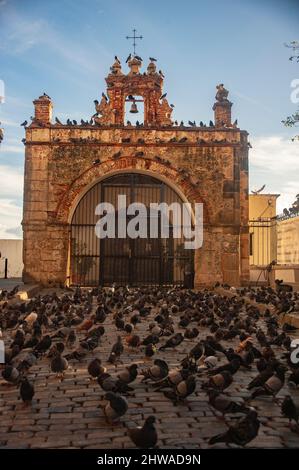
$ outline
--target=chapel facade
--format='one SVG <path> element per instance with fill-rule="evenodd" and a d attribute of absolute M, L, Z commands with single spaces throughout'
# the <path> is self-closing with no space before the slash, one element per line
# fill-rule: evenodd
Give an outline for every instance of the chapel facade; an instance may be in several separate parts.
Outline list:
<path fill-rule="evenodd" d="M 106 78 L 107 90 L 95 104 L 95 112 L 89 121 L 68 121 L 64 123 L 52 118 L 53 103 L 50 97 L 44 94 L 34 101 L 35 112 L 31 124 L 26 128 L 23 226 L 24 238 L 24 269 L 23 278 L 25 282 L 38 282 L 44 285 L 109 285 L 113 283 L 127 285 L 185 285 L 189 287 L 211 286 L 217 281 L 235 286 L 247 284 L 249 277 L 248 218 L 248 133 L 238 127 L 237 122 L 232 123 L 231 112 L 232 104 L 228 98 L 228 92 L 222 84 L 218 85 L 213 110 L 215 115 L 209 124 L 174 122 L 172 118 L 173 107 L 163 92 L 164 77 L 152 59 L 143 71 L 141 58 L 132 56 L 124 69 L 117 57 Z M 173 224 L 169 224 L 170 235 L 167 239 L 160 237 L 130 238 L 100 239 L 95 235 L 95 227 L 98 217 L 95 213 L 97 204 L 103 201 L 115 204 L 119 194 L 127 196 L 127 203 L 143 202 L 146 206 L 153 202 L 181 203 L 188 202 L 192 207 L 199 202 L 203 204 L 203 245 L 195 250 L 185 250 L 182 238 L 175 238 Z M 134 123 L 125 117 L 128 105 L 133 117 L 141 104 L 143 108 L 143 119 Z"/>

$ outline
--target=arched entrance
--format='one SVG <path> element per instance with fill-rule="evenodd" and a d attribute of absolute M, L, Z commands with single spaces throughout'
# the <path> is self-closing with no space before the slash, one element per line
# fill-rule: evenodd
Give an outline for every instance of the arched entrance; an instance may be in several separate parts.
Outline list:
<path fill-rule="evenodd" d="M 183 232 L 180 238 L 173 238 L 173 221 L 170 215 L 169 238 L 151 238 L 150 233 L 150 217 L 154 215 L 147 210 L 146 219 L 147 234 L 146 238 L 109 238 L 100 240 L 95 233 L 95 226 L 100 217 L 94 213 L 96 206 L 101 202 L 109 202 L 116 208 L 118 195 L 125 195 L 127 205 L 135 202 L 142 203 L 148 208 L 150 203 L 158 203 L 165 202 L 170 205 L 175 202 L 182 204 L 180 196 L 164 182 L 154 177 L 139 173 L 122 173 L 107 178 L 97 183 L 81 198 L 72 217 L 70 242 L 71 252 L 71 283 L 88 286 L 117 284 L 126 285 L 186 285 L 192 288 L 193 280 L 193 250 L 184 250 Z M 158 221 L 160 234 L 161 219 L 159 214 Z M 127 221 L 131 220 L 129 215 Z"/>

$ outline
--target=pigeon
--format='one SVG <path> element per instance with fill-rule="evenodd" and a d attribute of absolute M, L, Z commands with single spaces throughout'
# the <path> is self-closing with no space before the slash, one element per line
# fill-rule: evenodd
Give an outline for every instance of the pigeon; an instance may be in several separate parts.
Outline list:
<path fill-rule="evenodd" d="M 24 122 L 19 125 L 25 127 L 29 124 L 28 123 L 27 120 L 24 121 Z"/>
<path fill-rule="evenodd" d="M 132 55 L 130 53 L 126 60 L 126 64 L 127 63 L 131 60 Z"/>
<path fill-rule="evenodd" d="M 161 380 L 154 384 L 159 388 L 155 389 L 158 391 L 164 388 L 167 388 L 175 386 L 179 383 L 186 379 L 190 374 L 189 370 L 187 369 L 172 369 L 165 378 Z"/>
<path fill-rule="evenodd" d="M 188 339 L 192 339 L 196 338 L 199 334 L 199 332 L 198 328 L 195 327 L 191 329 L 186 329 L 184 335 L 185 338 Z"/>
<path fill-rule="evenodd" d="M 159 381 L 165 378 L 168 374 L 169 370 L 168 365 L 165 361 L 160 359 L 156 359 L 153 366 L 152 366 L 148 369 L 143 369 L 140 374 L 144 376 L 143 377 L 142 381 L 151 380 L 155 382 L 155 381 Z"/>
<path fill-rule="evenodd" d="M 154 425 L 156 420 L 155 416 L 151 416 L 153 415 L 147 417 L 142 427 L 133 428 L 128 430 L 128 434 L 133 443 L 139 448 L 146 449 L 155 447 L 157 443 L 158 438 L 158 434 L 156 429 Z"/>
<path fill-rule="evenodd" d="M 151 334 L 149 335 L 143 339 L 142 344 L 143 345 L 153 344 L 157 344 L 159 341 L 159 336 L 155 334 Z"/>
<path fill-rule="evenodd" d="M 126 399 L 120 395 L 112 392 L 107 392 L 104 398 L 109 402 L 103 407 L 104 414 L 108 423 L 112 423 L 119 420 L 119 418 L 125 414 L 127 412 L 128 408 L 128 404 Z"/>
<path fill-rule="evenodd" d="M 112 156 L 113 159 L 118 159 L 121 155 L 121 151 L 117 151 L 119 152 L 114 153 Z"/>
<path fill-rule="evenodd" d="M 131 383 L 132 382 L 136 379 L 138 372 L 137 368 L 138 370 L 137 364 L 131 364 L 131 365 L 126 367 L 125 370 L 118 374 L 117 377 L 123 382 L 127 384 Z"/>
<path fill-rule="evenodd" d="M 96 309 L 95 316 L 95 323 L 103 323 L 106 319 L 107 315 L 104 308 L 100 306 Z"/>
<path fill-rule="evenodd" d="M 222 413 L 223 416 L 228 413 L 247 413 L 249 409 L 242 403 L 238 403 L 234 401 L 226 395 L 220 393 L 219 391 L 210 389 L 208 391 L 209 403 L 213 408 Z"/>
<path fill-rule="evenodd" d="M 149 57 L 149 59 L 151 62 L 155 62 L 158 60 L 152 57 Z"/>
<path fill-rule="evenodd" d="M 52 360 L 50 365 L 51 369 L 52 372 L 56 373 L 57 377 L 63 377 L 65 371 L 67 370 L 68 366 L 68 362 L 66 358 L 67 357 L 63 357 L 60 355 L 62 354 L 57 351 Z"/>
<path fill-rule="evenodd" d="M 277 366 L 276 371 L 271 375 L 269 379 L 267 379 L 263 386 L 256 388 L 253 393 L 252 392 L 251 398 L 256 398 L 260 396 L 271 396 L 275 397 L 283 387 L 285 379 L 285 373 L 286 369 L 285 367 L 280 365 L 281 366 Z"/>
<path fill-rule="evenodd" d="M 76 339 L 76 334 L 75 330 L 71 330 L 66 340 L 66 344 L 69 348 L 73 347 L 75 343 L 77 338 Z"/>
<path fill-rule="evenodd" d="M 129 387 L 126 383 L 120 380 L 119 378 L 111 376 L 109 373 L 103 371 L 97 378 L 97 381 L 100 386 L 103 390 L 107 392 L 110 391 L 117 393 L 123 393 L 125 394 L 131 391 L 133 391 L 133 388 Z"/>
<path fill-rule="evenodd" d="M 243 447 L 257 437 L 260 427 L 260 423 L 257 413 L 252 407 L 244 418 L 243 417 L 234 424 L 230 426 L 227 431 L 221 434 L 215 436 L 210 439 L 209 442 L 210 445 L 223 442 L 228 444 L 233 443 Z"/>
<path fill-rule="evenodd" d="M 91 329 L 94 324 L 93 320 L 91 318 L 87 318 L 84 320 L 78 325 L 77 329 L 78 333 L 80 331 L 87 331 Z"/>
<path fill-rule="evenodd" d="M 299 369 L 297 369 L 289 376 L 288 381 L 288 386 L 294 388 L 296 388 L 299 384 Z"/>
<path fill-rule="evenodd" d="M 10 384 L 18 384 L 21 378 L 21 376 L 17 368 L 14 367 L 10 365 L 6 365 L 4 369 L 2 371 L 2 376 L 5 381 Z"/>
<path fill-rule="evenodd" d="M 180 382 L 175 386 L 174 390 L 169 391 L 165 391 L 164 394 L 166 397 L 173 401 L 174 405 L 175 405 L 180 401 L 182 401 L 194 392 L 196 387 L 196 381 L 194 376 L 193 375 L 189 375 L 186 379 Z"/>
<path fill-rule="evenodd" d="M 141 343 L 140 337 L 137 335 L 131 335 L 126 338 L 126 341 L 129 347 L 133 349 L 135 348 L 135 349 L 139 347 Z"/>
<path fill-rule="evenodd" d="M 218 374 L 224 371 L 228 371 L 229 372 L 233 375 L 239 370 L 241 363 L 239 359 L 238 358 L 234 358 L 236 359 L 233 359 L 229 362 L 215 369 L 210 370 L 208 373 L 213 375 Z"/>
<path fill-rule="evenodd" d="M 52 341 L 51 337 L 49 335 L 45 335 L 36 346 L 34 349 L 34 353 L 35 352 L 42 355 L 43 354 L 51 347 Z"/>
<path fill-rule="evenodd" d="M 167 93 L 165 93 L 160 96 L 160 100 L 163 100 L 165 97 L 166 99 Z"/>
<path fill-rule="evenodd" d="M 183 341 L 184 337 L 182 334 L 183 333 L 178 333 L 176 334 L 167 340 L 167 342 L 159 348 L 159 351 L 162 351 L 168 348 L 174 348 L 178 346 Z"/>
<path fill-rule="evenodd" d="M 108 359 L 108 363 L 109 362 L 115 363 L 116 360 L 118 360 L 123 352 L 124 348 L 122 341 L 121 336 L 118 336 L 117 341 L 113 346 L 109 357 Z"/>
<path fill-rule="evenodd" d="M 290 424 L 293 419 L 298 425 L 299 413 L 299 409 L 298 409 L 290 395 L 287 395 L 284 399 L 281 405 L 281 409 L 282 415 L 288 418 Z"/>
<path fill-rule="evenodd" d="M 33 384 L 30 383 L 27 377 L 23 377 L 21 380 L 20 391 L 20 395 L 25 405 L 30 405 L 34 396 L 35 392 Z"/>
<path fill-rule="evenodd" d="M 55 118 L 55 122 L 60 125 L 62 125 L 62 123 L 56 116 Z"/>
<path fill-rule="evenodd" d="M 150 360 L 150 359 L 157 351 L 157 350 L 156 346 L 150 343 L 145 348 L 145 360 Z"/>
<path fill-rule="evenodd" d="M 209 381 L 205 383 L 203 383 L 202 388 L 204 389 L 208 389 L 210 388 L 222 391 L 229 387 L 232 384 L 233 380 L 232 374 L 229 371 L 225 370 L 221 372 L 210 377 Z"/>
<path fill-rule="evenodd" d="M 263 370 L 248 384 L 247 389 L 250 390 L 254 388 L 263 386 L 268 379 L 273 375 L 274 371 L 274 364 L 271 362 L 267 362 L 267 367 Z"/>
<path fill-rule="evenodd" d="M 95 358 L 88 364 L 88 368 L 87 368 L 89 375 L 93 378 L 97 378 L 100 374 L 104 372 L 104 369 L 102 365 L 101 364 L 101 360 L 97 358 Z"/>
<path fill-rule="evenodd" d="M 65 348 L 64 343 L 62 342 L 57 342 L 52 345 L 47 355 L 48 358 L 50 358 L 54 357 L 57 353 L 62 354 Z"/>

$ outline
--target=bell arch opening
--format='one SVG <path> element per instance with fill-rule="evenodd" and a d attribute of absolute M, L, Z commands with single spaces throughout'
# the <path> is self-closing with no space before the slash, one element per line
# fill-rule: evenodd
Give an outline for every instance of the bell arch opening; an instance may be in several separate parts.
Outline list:
<path fill-rule="evenodd" d="M 161 237 L 161 213 L 150 210 L 150 203 L 183 204 L 183 200 L 172 187 L 161 180 L 143 173 L 131 173 L 123 172 L 106 178 L 96 183 L 82 196 L 73 213 L 70 228 L 70 283 L 74 285 L 90 286 L 115 284 L 122 285 L 179 285 L 193 288 L 194 268 L 194 250 L 184 249 L 184 235 L 183 220 L 180 221 L 180 238 L 175 233 L 177 223 L 171 211 L 168 226 L 168 237 Z M 107 238 L 101 239 L 96 236 L 95 228 L 100 216 L 95 213 L 96 206 L 102 202 L 113 204 L 115 209 L 118 205 L 118 196 L 126 196 L 126 207 L 133 203 L 142 203 L 146 208 L 146 212 L 143 216 L 142 222 L 146 228 L 146 232 L 143 237 L 131 238 L 126 234 L 120 238 L 116 228 L 116 238 Z M 153 216 L 158 224 L 158 236 L 153 237 L 150 229 Z M 126 224 L 128 225 L 134 216 L 126 214 Z M 115 210 L 116 220 L 119 213 Z"/>
<path fill-rule="evenodd" d="M 144 111 L 145 109 L 143 96 L 139 95 L 134 95 L 130 94 L 126 96 L 125 102 L 125 106 L 124 125 L 144 125 Z"/>

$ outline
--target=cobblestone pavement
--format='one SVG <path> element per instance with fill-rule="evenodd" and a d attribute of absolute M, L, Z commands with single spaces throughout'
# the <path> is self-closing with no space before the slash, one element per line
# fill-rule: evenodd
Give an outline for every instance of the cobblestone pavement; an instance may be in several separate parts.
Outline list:
<path fill-rule="evenodd" d="M 103 392 L 95 380 L 91 380 L 87 372 L 87 365 L 92 357 L 98 356 L 105 363 L 118 332 L 112 323 L 112 319 L 109 315 L 104 324 L 106 332 L 98 348 L 81 362 L 70 361 L 70 367 L 62 381 L 49 371 L 49 360 L 45 357 L 29 370 L 29 378 L 34 382 L 35 392 L 32 407 L 24 408 L 17 389 L 0 381 L 0 448 L 128 448 L 133 446 L 127 434 L 126 428 L 141 424 L 148 415 L 152 414 L 156 416 L 159 435 L 158 448 L 209 448 L 208 440 L 211 436 L 224 431 L 227 426 L 208 405 L 206 393 L 200 387 L 203 378 L 198 377 L 196 392 L 187 399 L 186 403 L 175 406 L 160 392 L 154 392 L 152 387 L 141 382 L 140 375 L 132 385 L 135 389 L 128 398 L 129 410 L 118 425 L 107 425 L 99 405 Z M 258 436 L 247 447 L 258 447 L 262 448 L 285 447 L 292 448 L 299 447 L 299 436 L 289 428 L 287 419 L 281 416 L 280 407 L 269 398 L 261 398 L 250 402 L 257 410 L 262 424 Z M 194 340 L 184 340 L 176 349 L 156 353 L 154 358 L 164 358 L 168 363 L 170 368 L 176 366 L 197 341 L 210 331 L 201 327 L 200 336 Z M 227 390 L 228 395 L 240 400 L 250 394 L 245 387 L 257 373 L 254 366 L 252 371 L 239 370 L 234 377 L 234 382 Z M 142 350 L 134 352 L 126 346 L 122 356 L 123 364 L 107 365 L 108 373 L 117 373 L 127 364 L 134 362 L 143 367 L 149 366 L 152 361 L 145 361 Z M 149 316 L 137 325 L 136 334 L 145 337 L 148 333 Z M 286 384 L 277 397 L 281 399 L 290 391 Z M 299 405 L 299 390 L 291 390 L 292 397 Z M 221 343 L 228 346 L 237 345 L 239 340 Z M 239 415 L 228 415 L 227 422 L 236 419 Z M 278 356 L 283 352 L 281 348 L 273 347 Z M 4 338 L 8 342 L 8 332 Z M 225 443 L 217 447 L 226 447 Z M 151 318 L 156 313 L 152 311 Z"/>

